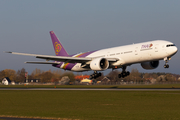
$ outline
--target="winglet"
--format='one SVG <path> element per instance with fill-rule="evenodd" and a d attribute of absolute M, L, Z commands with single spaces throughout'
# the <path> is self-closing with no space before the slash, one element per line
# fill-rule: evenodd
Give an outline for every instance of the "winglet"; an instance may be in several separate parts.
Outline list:
<path fill-rule="evenodd" d="M 68 54 L 60 42 L 59 39 L 58 39 L 53 31 L 50 31 L 50 33 L 52 41 L 54 48 L 56 56 L 68 56 Z"/>
<path fill-rule="evenodd" d="M 4 51 L 4 53 L 13 53 L 10 51 Z"/>

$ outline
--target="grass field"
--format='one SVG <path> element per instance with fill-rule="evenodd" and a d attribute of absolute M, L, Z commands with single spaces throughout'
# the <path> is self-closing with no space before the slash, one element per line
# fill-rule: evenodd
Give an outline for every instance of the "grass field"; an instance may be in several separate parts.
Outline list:
<path fill-rule="evenodd" d="M 176 120 L 180 119 L 180 91 L 17 91 L 4 91 L 0 90 L 0 115 L 24 116 L 33 117 L 31 116 L 38 117 L 44 117 L 63 118 L 87 120 L 118 120 L 122 119 L 129 120 L 172 120 Z"/>

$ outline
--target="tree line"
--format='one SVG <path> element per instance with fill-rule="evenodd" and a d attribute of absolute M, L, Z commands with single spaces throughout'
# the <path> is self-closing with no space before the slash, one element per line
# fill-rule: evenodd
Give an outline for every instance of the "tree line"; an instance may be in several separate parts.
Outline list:
<path fill-rule="evenodd" d="M 75 80 L 75 74 L 72 72 L 63 71 L 59 69 L 52 71 L 51 70 L 45 71 L 36 68 L 35 70 L 25 78 L 25 75 L 26 71 L 23 67 L 21 70 L 16 71 L 11 69 L 7 69 L 0 71 L 0 79 L 2 79 L 8 76 L 11 81 L 20 82 L 22 83 L 25 82 L 25 79 L 39 79 L 40 82 L 55 82 L 59 81 L 62 77 L 67 76 L 68 76 L 71 82 L 74 82 Z M 110 80 L 115 82 L 120 81 L 132 81 L 141 82 L 146 81 L 150 79 L 155 79 L 158 81 L 177 81 L 180 76 L 180 75 L 176 74 L 168 73 L 141 73 L 136 69 L 132 69 L 130 75 L 124 78 L 118 78 L 118 74 L 119 74 L 122 72 L 118 70 L 114 70 L 110 72 L 106 75 L 102 74 L 101 77 L 100 77 L 95 80 L 99 81 L 103 80 L 104 77 L 106 77 Z"/>
<path fill-rule="evenodd" d="M 132 69 L 130 75 L 124 78 L 118 78 L 118 74 L 122 73 L 120 72 L 122 71 L 114 70 L 116 71 L 112 71 L 106 76 L 112 81 L 122 81 L 120 80 L 126 81 L 130 81 L 141 82 L 148 81 L 154 79 L 158 82 L 173 81 L 175 81 L 180 80 L 180 79 L 177 78 L 180 78 L 180 75 L 176 74 L 160 72 L 154 73 L 156 72 L 150 73 L 142 73 L 140 72 L 136 69 Z"/>
<path fill-rule="evenodd" d="M 2 79 L 6 77 L 9 77 L 10 80 L 18 83 L 20 82 L 21 83 L 25 82 L 26 79 L 37 79 L 41 80 L 38 82 L 46 82 L 44 83 L 52 82 L 56 82 L 62 78 L 62 77 L 67 76 L 72 80 L 70 81 L 74 81 L 74 76 L 75 76 L 73 72 L 63 72 L 62 70 L 58 70 L 50 71 L 52 70 L 45 71 L 36 68 L 32 73 L 27 75 L 25 79 L 26 70 L 23 67 L 22 69 L 17 71 L 17 73 L 15 70 L 11 69 L 7 69 L 0 71 L 0 79 Z"/>

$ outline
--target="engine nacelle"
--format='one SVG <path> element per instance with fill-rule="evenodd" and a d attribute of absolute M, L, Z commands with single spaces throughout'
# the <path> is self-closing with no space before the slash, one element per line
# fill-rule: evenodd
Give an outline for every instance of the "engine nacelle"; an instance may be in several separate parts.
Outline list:
<path fill-rule="evenodd" d="M 149 62 L 145 62 L 141 63 L 142 68 L 152 70 L 150 69 L 154 69 L 157 68 L 159 65 L 159 61 L 153 61 Z"/>
<path fill-rule="evenodd" d="M 90 64 L 90 68 L 93 70 L 98 71 L 105 70 L 109 67 L 109 63 L 107 59 L 103 58 L 95 58 L 97 59 L 93 59 Z"/>

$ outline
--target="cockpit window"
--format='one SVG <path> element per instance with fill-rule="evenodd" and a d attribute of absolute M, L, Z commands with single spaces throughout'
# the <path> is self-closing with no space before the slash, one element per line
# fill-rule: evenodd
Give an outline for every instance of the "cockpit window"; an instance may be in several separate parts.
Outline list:
<path fill-rule="evenodd" d="M 170 44 L 166 45 L 166 47 L 176 46 L 174 45 L 176 44 Z"/>

